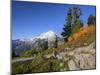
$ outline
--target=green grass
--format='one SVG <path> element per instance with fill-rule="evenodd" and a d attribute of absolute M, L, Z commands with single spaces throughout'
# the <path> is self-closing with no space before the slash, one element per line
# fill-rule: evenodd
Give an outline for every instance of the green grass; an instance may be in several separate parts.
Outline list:
<path fill-rule="evenodd" d="M 20 63 L 12 63 L 12 72 L 13 74 L 24 73 L 34 73 L 47 72 L 57 72 L 62 71 L 60 70 L 65 68 L 68 69 L 68 67 L 67 62 L 63 62 L 65 63 L 61 62 L 64 64 L 61 68 L 60 65 L 61 61 L 53 58 L 49 59 L 45 59 L 41 57 L 38 57 L 32 61 L 28 62 Z"/>

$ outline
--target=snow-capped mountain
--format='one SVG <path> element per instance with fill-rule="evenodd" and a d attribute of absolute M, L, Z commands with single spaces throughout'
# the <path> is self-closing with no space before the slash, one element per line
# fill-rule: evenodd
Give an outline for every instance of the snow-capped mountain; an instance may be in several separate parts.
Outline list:
<path fill-rule="evenodd" d="M 57 36 L 53 31 L 49 31 L 44 33 L 43 33 L 38 36 L 32 37 L 34 38 L 26 39 L 22 39 L 12 40 L 12 49 L 15 50 L 19 50 L 20 51 L 24 50 L 35 49 L 33 48 L 37 49 L 41 49 L 40 45 L 44 45 L 42 46 L 44 48 L 43 46 L 45 45 L 45 46 L 52 47 L 57 47 L 55 46 L 57 41 Z"/>
<path fill-rule="evenodd" d="M 45 39 L 49 41 L 55 40 L 57 36 L 56 35 L 53 31 L 49 30 L 51 31 L 49 31 L 45 33 L 43 33 L 38 36 L 34 37 L 30 39 L 32 41 L 38 39 Z"/>

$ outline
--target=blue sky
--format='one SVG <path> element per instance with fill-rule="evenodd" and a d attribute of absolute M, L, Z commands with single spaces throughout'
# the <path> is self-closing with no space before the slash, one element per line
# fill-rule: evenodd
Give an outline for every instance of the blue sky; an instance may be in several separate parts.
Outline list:
<path fill-rule="evenodd" d="M 81 8 L 83 15 L 81 17 L 82 22 L 83 20 L 84 25 L 86 25 L 88 16 L 91 14 L 93 14 L 95 17 L 95 6 L 85 6 L 87 5 L 83 6 L 79 5 L 63 4 L 48 3 L 44 3 L 30 2 L 29 2 L 13 1 L 12 4 L 12 39 L 28 39 L 38 35 L 44 32 L 46 32 L 50 30 L 54 31 L 56 34 L 60 36 L 61 32 L 63 31 L 62 29 L 66 21 L 65 21 L 67 14 L 68 8 L 78 6 Z"/>

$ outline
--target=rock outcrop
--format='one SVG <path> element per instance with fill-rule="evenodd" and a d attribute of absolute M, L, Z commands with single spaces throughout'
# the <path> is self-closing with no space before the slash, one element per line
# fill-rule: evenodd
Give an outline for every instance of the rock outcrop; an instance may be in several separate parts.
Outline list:
<path fill-rule="evenodd" d="M 95 69 L 96 67 L 96 55 L 95 42 L 92 43 L 88 46 L 81 47 L 74 49 L 72 49 L 64 50 L 56 55 L 56 57 L 58 60 L 62 60 L 69 63 L 66 64 L 68 64 L 69 70 L 82 70 L 86 69 L 84 70 L 89 69 Z"/>
<path fill-rule="evenodd" d="M 86 47 L 82 47 L 74 49 L 73 51 L 70 51 L 66 54 L 70 57 L 71 57 L 69 61 L 68 60 L 69 69 L 72 70 L 76 70 L 89 69 L 95 69 L 96 67 L 96 58 L 94 57 L 96 57 L 95 53 L 96 55 L 95 51 L 96 53 L 95 46 L 95 42 L 93 42 L 93 43 Z"/>

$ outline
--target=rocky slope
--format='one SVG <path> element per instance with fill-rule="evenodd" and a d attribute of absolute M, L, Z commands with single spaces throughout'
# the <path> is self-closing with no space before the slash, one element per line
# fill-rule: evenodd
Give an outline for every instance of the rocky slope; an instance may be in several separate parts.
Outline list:
<path fill-rule="evenodd" d="M 62 52 L 60 52 L 55 55 L 54 53 L 50 55 L 47 55 L 44 57 L 49 58 L 52 56 L 53 56 L 59 60 L 61 60 L 65 62 L 67 62 L 67 64 L 69 68 L 69 70 L 75 70 L 90 69 L 95 69 L 96 67 L 96 55 L 95 42 L 92 43 L 88 46 L 81 47 L 74 49 L 67 48 L 62 50 Z"/>
<path fill-rule="evenodd" d="M 86 47 L 84 47 L 78 48 L 74 50 L 67 53 L 68 56 L 71 57 L 69 61 L 68 60 L 69 69 L 72 70 L 76 70 L 89 69 L 95 69 L 96 67 L 95 63 L 96 65 L 96 60 L 95 56 L 96 58 L 95 51 L 96 53 L 95 46 L 95 42 L 93 42 L 93 43 Z"/>
<path fill-rule="evenodd" d="M 79 70 L 94 69 L 96 68 L 96 55 L 95 42 L 91 43 L 90 45 L 86 46 L 73 49 L 71 48 L 64 48 L 62 51 L 55 54 L 55 52 L 54 52 L 50 54 L 46 54 L 48 55 L 44 54 L 42 57 L 41 55 L 34 57 L 23 58 L 12 60 L 14 72 L 17 73 L 19 73 L 18 68 L 19 70 L 21 65 L 22 66 L 21 70 L 25 69 L 23 67 L 27 68 L 27 70 L 24 72 L 28 72 L 26 71 L 31 69 L 31 72 L 46 72 L 55 71 L 53 72 L 57 71 L 56 72 L 60 71 L 58 72 L 63 71 L 61 72 L 66 71 Z M 24 63 L 21 63 L 22 62 Z M 38 65 L 40 66 L 37 66 Z M 28 68 L 27 67 L 28 65 Z M 42 68 L 42 71 L 41 70 Z"/>

